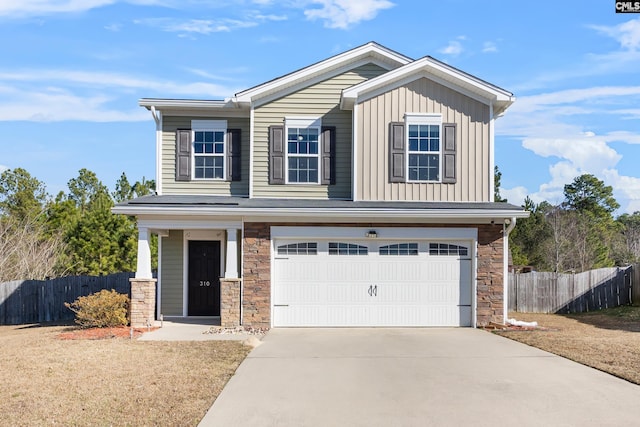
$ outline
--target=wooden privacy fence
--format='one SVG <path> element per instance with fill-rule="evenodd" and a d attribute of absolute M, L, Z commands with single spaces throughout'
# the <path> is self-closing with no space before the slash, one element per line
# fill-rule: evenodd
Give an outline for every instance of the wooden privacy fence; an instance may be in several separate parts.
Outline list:
<path fill-rule="evenodd" d="M 632 304 L 632 283 L 633 267 L 627 267 L 623 268 L 604 268 L 576 274 L 561 274 L 549 272 L 509 273 L 509 310 L 521 312 L 548 313 L 579 313 Z"/>
<path fill-rule="evenodd" d="M 130 295 L 130 285 L 129 278 L 134 277 L 134 273 L 119 273 L 110 275 L 97 277 L 93 276 L 75 276 L 65 277 L 48 280 L 28 280 L 0 283 L 0 325 L 9 325 L 46 322 L 71 320 L 75 317 L 73 312 L 64 306 L 64 302 L 73 302 L 80 296 L 85 296 L 105 289 L 109 290 L 113 289 L 117 292 Z"/>

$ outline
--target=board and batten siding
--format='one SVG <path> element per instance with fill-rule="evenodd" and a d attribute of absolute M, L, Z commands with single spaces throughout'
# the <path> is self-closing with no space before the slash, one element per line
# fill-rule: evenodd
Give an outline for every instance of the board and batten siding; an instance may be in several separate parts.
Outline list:
<path fill-rule="evenodd" d="M 161 280 L 161 308 L 160 313 L 165 316 L 183 316 L 183 230 L 170 230 L 169 237 L 162 237 Z"/>
<path fill-rule="evenodd" d="M 490 138 L 489 133 L 490 113 L 489 106 L 425 78 L 421 78 L 361 102 L 357 105 L 358 111 L 356 160 L 357 164 L 356 198 L 360 200 L 427 201 L 490 201 L 490 182 L 493 178 L 493 172 L 490 168 Z M 389 123 L 404 121 L 404 113 L 441 113 L 443 123 L 457 123 L 456 136 L 456 184 L 428 183 L 389 183 Z"/>
<path fill-rule="evenodd" d="M 254 163 L 253 167 L 254 179 L 253 197 L 321 198 L 352 199 L 352 111 L 342 111 L 339 106 L 342 90 L 384 73 L 386 70 L 374 64 L 366 64 L 255 108 L 254 115 Z M 286 116 L 293 117 L 321 117 L 323 126 L 336 126 L 335 185 L 302 184 L 270 185 L 268 177 L 269 169 L 269 147 L 268 128 L 273 125 L 282 125 Z"/>
<path fill-rule="evenodd" d="M 249 192 L 249 152 L 250 122 L 249 118 L 233 118 L 208 116 L 203 117 L 164 116 L 163 121 L 162 148 L 162 194 L 216 195 L 225 196 L 247 196 Z M 207 180 L 175 181 L 176 157 L 176 129 L 190 129 L 192 120 L 227 120 L 227 129 L 241 129 L 241 180 L 231 182 L 223 180 Z"/>

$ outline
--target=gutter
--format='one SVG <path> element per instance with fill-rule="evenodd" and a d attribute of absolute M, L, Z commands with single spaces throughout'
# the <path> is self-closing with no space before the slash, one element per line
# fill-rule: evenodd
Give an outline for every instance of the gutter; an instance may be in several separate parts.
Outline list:
<path fill-rule="evenodd" d="M 508 318 L 509 290 L 509 273 L 508 269 L 509 261 L 509 236 L 515 227 L 516 225 L 516 217 L 512 217 L 509 221 L 505 220 L 505 228 L 503 224 L 503 324 L 506 324 Z"/>

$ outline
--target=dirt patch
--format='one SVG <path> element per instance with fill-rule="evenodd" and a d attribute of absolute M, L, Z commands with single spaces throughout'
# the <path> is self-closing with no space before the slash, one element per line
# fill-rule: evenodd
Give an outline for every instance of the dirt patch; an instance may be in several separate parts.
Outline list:
<path fill-rule="evenodd" d="M 84 335 L 84 339 L 59 339 L 66 334 L 78 335 L 98 333 L 90 330 L 81 330 L 67 326 L 42 327 L 26 326 L 0 326 L 0 340 L 2 347 L 0 354 L 0 409 L 3 425 L 117 425 L 140 426 L 157 425 L 196 426 L 251 348 L 232 341 L 167 342 L 129 340 L 129 328 L 107 332 L 109 340 Z"/>
<path fill-rule="evenodd" d="M 640 327 L 640 307 L 620 307 L 591 313 L 566 315 L 519 313 L 510 313 L 509 317 L 529 322 L 536 321 L 541 327 L 530 330 L 496 330 L 495 333 L 524 343 L 598 369 L 635 383 L 640 384 Z"/>

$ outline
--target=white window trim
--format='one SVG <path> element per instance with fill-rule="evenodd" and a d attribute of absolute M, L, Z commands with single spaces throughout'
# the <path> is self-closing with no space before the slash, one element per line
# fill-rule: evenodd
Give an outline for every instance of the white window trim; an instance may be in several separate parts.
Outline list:
<path fill-rule="evenodd" d="M 404 117 L 405 123 L 405 144 L 406 150 L 405 163 L 406 179 L 408 183 L 438 183 L 442 182 L 442 152 L 443 148 L 442 133 L 442 122 L 443 124 L 442 114 L 407 113 L 406 112 Z M 438 180 L 411 180 L 409 174 L 409 166 L 410 162 L 409 158 L 411 154 L 430 154 L 436 152 L 410 151 L 409 144 L 409 125 L 439 125 L 439 135 L 438 166 Z"/>
<path fill-rule="evenodd" d="M 191 172 L 192 180 L 197 181 L 222 181 L 226 180 L 227 169 L 226 160 L 225 162 L 227 151 L 227 120 L 191 120 L 191 127 L 192 161 Z M 208 132 L 223 132 L 223 153 L 195 153 L 195 132 Z M 195 160 L 196 156 L 207 157 L 222 157 L 222 177 L 218 178 L 196 178 L 195 174 L 196 164 Z"/>
<path fill-rule="evenodd" d="M 285 126 L 284 135 L 284 151 L 285 157 L 284 161 L 285 175 L 285 184 L 298 185 L 319 185 L 321 181 L 322 171 L 322 163 L 321 159 L 322 145 L 322 122 L 320 117 L 286 117 L 284 122 Z M 318 174 L 317 181 L 313 182 L 293 182 L 289 181 L 289 167 L 288 136 L 289 128 L 317 128 L 318 132 L 318 149 L 316 154 L 295 154 L 294 157 L 301 157 L 316 158 L 318 166 Z"/>

